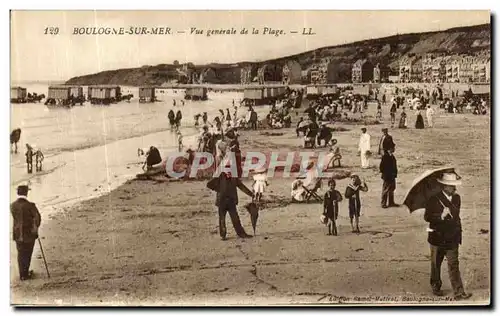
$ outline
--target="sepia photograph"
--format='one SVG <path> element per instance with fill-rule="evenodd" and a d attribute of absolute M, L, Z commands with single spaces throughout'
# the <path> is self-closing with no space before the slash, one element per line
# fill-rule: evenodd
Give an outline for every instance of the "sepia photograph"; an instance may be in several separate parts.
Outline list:
<path fill-rule="evenodd" d="M 491 140 L 492 14 L 489 10 L 391 11 L 377 10 L 337 11 L 200 11 L 10 10 L 10 200 L 9 229 L 10 305 L 15 306 L 158 306 L 489 306 L 492 302 Z"/>

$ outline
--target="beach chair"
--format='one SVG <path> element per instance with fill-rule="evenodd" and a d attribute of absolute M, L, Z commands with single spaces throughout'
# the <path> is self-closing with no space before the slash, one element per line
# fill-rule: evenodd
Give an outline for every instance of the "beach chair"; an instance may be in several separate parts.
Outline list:
<path fill-rule="evenodd" d="M 317 179 L 314 181 L 316 181 L 312 189 L 309 189 L 305 186 L 303 186 L 304 191 L 305 189 L 305 193 L 304 200 L 307 202 L 305 203 L 309 203 L 311 199 L 313 199 L 319 202 L 321 202 L 324 200 L 317 194 L 318 190 L 322 187 L 322 183 L 321 179 Z"/>
<path fill-rule="evenodd" d="M 326 169 L 335 168 L 337 164 L 339 168 L 341 167 L 341 163 L 342 155 L 338 153 L 335 153 L 334 155 L 329 161 L 327 165 Z"/>

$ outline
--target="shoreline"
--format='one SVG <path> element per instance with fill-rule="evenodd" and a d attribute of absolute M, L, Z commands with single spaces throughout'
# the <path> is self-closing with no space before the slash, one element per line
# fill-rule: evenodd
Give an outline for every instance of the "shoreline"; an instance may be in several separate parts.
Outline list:
<path fill-rule="evenodd" d="M 52 278 L 47 280 L 37 248 L 33 258 L 33 267 L 40 277 L 25 284 L 16 283 L 17 267 L 11 264 L 12 303 L 44 303 L 60 305 L 84 304 L 153 305 L 222 304 L 263 304 L 267 301 L 285 304 L 302 303 L 331 303 L 329 297 L 382 297 L 384 293 L 412 297 L 417 301 L 429 296 L 428 275 L 428 248 L 425 232 L 426 224 L 419 212 L 409 215 L 405 207 L 383 210 L 378 206 L 381 182 L 377 167 L 379 159 L 372 159 L 372 169 L 361 170 L 354 145 L 360 135 L 357 126 L 338 124 L 350 130 L 334 134 L 341 145 L 344 168 L 364 176 L 370 189 L 362 198 L 365 211 L 361 220 L 362 235 L 357 236 L 350 233 L 344 203 L 339 218 L 339 236 L 335 240 L 325 235 L 325 227 L 319 223 L 321 207 L 318 203 L 304 204 L 290 203 L 289 192 L 291 179 L 270 179 L 271 184 L 264 196 L 268 202 L 260 217 L 256 236 L 249 240 L 236 239 L 228 217 L 228 241 L 221 241 L 218 235 L 213 193 L 206 189 L 204 181 L 164 182 L 129 180 L 105 195 L 85 201 L 58 214 L 47 222 L 42 222 L 41 235 Z M 473 299 L 486 303 L 489 297 L 489 234 L 478 234 L 479 229 L 490 227 L 489 182 L 489 156 L 474 155 L 476 164 L 469 164 L 470 153 L 489 152 L 489 143 L 475 141 L 483 137 L 480 133 L 489 132 L 489 117 L 440 113 L 436 118 L 434 130 L 392 129 L 400 173 L 397 183 L 396 200 L 400 201 L 416 175 L 439 164 L 455 164 L 464 180 L 464 186 L 458 190 L 463 197 L 464 244 L 461 251 L 461 265 L 466 288 L 477 295 Z M 284 136 L 270 137 L 251 131 L 245 131 L 241 136 L 242 150 L 289 146 L 294 148 L 300 143 L 292 129 L 280 129 Z M 250 221 L 242 206 L 250 199 L 240 192 L 240 204 L 238 209 L 244 228 L 250 230 Z M 383 125 L 368 126 L 374 149 L 385 120 Z M 447 142 L 458 137 L 463 141 L 463 150 L 459 152 Z M 342 192 L 349 180 L 337 180 L 338 190 Z M 449 281 L 443 271 L 443 288 L 449 289 Z M 359 282 L 364 279 L 377 287 L 367 288 Z M 415 137 L 420 137 L 421 143 L 414 144 Z M 244 180 L 245 185 L 250 186 L 252 181 Z"/>

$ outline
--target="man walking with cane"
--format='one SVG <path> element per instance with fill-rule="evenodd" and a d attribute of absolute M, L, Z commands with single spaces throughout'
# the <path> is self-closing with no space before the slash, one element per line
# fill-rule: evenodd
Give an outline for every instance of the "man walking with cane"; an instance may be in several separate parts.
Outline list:
<path fill-rule="evenodd" d="M 18 263 L 20 278 L 21 281 L 27 280 L 33 278 L 33 271 L 29 271 L 34 246 L 35 242 L 38 237 L 38 229 L 41 223 L 41 216 L 35 204 L 27 200 L 28 191 L 29 189 L 27 185 L 20 185 L 17 189 L 18 199 L 11 204 L 11 213 L 13 217 L 13 238 L 16 244 L 18 255 Z"/>

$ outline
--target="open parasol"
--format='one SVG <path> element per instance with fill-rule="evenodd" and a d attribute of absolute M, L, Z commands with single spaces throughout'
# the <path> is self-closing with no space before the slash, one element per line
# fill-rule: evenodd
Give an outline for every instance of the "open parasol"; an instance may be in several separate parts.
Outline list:
<path fill-rule="evenodd" d="M 259 209 L 256 203 L 254 202 L 250 202 L 252 203 L 248 203 L 245 207 L 250 215 L 252 227 L 253 227 L 254 234 L 255 236 L 256 227 L 259 214 L 258 213 Z"/>
<path fill-rule="evenodd" d="M 420 209 L 424 209 L 426 204 L 430 197 L 434 196 L 442 190 L 442 185 L 437 182 L 437 178 L 438 178 L 444 173 L 456 173 L 454 167 L 443 167 L 435 169 L 431 170 L 428 170 L 424 172 L 414 180 L 412 185 L 406 194 L 404 200 L 403 204 L 407 206 L 410 212 Z"/>

